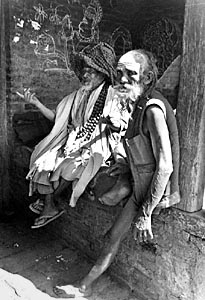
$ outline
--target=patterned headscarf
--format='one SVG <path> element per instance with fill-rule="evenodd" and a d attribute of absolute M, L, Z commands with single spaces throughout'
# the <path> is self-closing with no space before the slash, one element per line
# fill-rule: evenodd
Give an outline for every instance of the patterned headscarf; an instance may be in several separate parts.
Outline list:
<path fill-rule="evenodd" d="M 80 52 L 79 53 L 74 55 L 72 61 L 73 68 L 77 76 L 80 77 L 82 71 L 83 63 L 83 62 L 94 69 L 106 75 L 110 80 L 113 86 L 116 75 L 116 71 L 115 68 L 116 58 L 114 50 L 110 45 L 104 42 L 101 42 L 94 46 L 90 45 L 86 47 Z"/>

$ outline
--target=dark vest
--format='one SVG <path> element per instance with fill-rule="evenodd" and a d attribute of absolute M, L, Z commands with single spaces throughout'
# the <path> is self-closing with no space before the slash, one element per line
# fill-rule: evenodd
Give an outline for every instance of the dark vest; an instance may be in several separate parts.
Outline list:
<path fill-rule="evenodd" d="M 166 122 L 168 127 L 172 153 L 173 170 L 161 200 L 157 207 L 160 208 L 164 208 L 172 206 L 180 201 L 178 180 L 179 166 L 179 145 L 177 125 L 174 113 L 168 102 L 159 92 L 155 91 L 152 94 L 150 99 L 140 99 L 132 114 L 132 118 L 129 123 L 125 138 L 125 148 L 134 180 L 135 190 L 137 194 L 136 198 L 142 201 L 146 194 L 149 188 L 155 171 L 156 165 L 155 158 L 152 150 L 151 139 L 143 133 L 142 126 L 146 109 L 151 105 L 159 106 L 164 113 Z"/>

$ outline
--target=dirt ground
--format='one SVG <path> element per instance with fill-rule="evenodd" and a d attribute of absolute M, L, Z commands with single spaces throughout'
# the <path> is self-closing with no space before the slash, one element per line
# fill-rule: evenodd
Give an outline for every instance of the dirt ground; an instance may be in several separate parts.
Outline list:
<path fill-rule="evenodd" d="M 56 299 L 57 297 L 53 291 L 53 287 L 57 285 L 72 284 L 82 278 L 88 271 L 92 265 L 88 258 L 71 245 L 68 245 L 66 242 L 55 237 L 49 231 L 49 224 L 46 228 L 36 229 L 34 230 L 30 228 L 30 221 L 16 217 L 9 220 L 0 220 L 0 300 L 39 300 Z M 116 281 L 106 273 L 94 283 L 92 296 L 88 297 L 79 297 L 74 299 L 107 300 L 138 300 L 127 287 Z"/>

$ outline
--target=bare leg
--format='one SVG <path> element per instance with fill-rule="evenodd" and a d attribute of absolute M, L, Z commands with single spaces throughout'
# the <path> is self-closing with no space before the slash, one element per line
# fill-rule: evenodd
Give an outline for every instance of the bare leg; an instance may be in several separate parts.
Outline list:
<path fill-rule="evenodd" d="M 81 286 L 83 286 L 86 288 L 90 286 L 94 280 L 95 280 L 109 267 L 113 260 L 118 250 L 119 246 L 119 245 L 125 234 L 126 234 L 130 227 L 133 219 L 136 214 L 136 207 L 132 199 L 129 199 L 125 207 L 124 207 L 122 212 L 113 225 L 110 232 L 110 238 L 108 243 L 104 249 L 103 249 L 101 254 L 97 261 L 88 274 L 81 282 Z"/>
<path fill-rule="evenodd" d="M 88 274 L 81 282 L 75 295 L 71 295 L 69 291 L 69 286 L 60 287 L 54 288 L 54 292 L 58 294 L 60 297 L 66 293 L 68 297 L 72 298 L 79 295 L 78 293 L 89 294 L 91 290 L 91 286 L 94 281 L 109 267 L 113 260 L 118 250 L 121 241 L 129 229 L 133 220 L 133 219 L 136 214 L 136 207 L 134 203 L 130 197 L 127 203 L 120 215 L 117 219 L 110 231 L 109 236 L 109 241 L 107 245 L 106 245 L 97 261 Z"/>
<path fill-rule="evenodd" d="M 60 195 L 70 186 L 71 182 L 72 181 L 68 181 L 63 178 L 61 178 L 60 181 L 60 183 L 56 190 L 54 192 L 54 198 L 56 199 L 60 198 Z"/>
<path fill-rule="evenodd" d="M 64 210 L 61 209 L 61 210 L 55 205 L 54 200 L 60 200 L 61 193 L 70 185 L 70 182 L 65 180 L 62 178 L 58 187 L 53 194 L 48 194 L 45 196 L 43 208 L 41 212 L 40 213 L 39 217 L 35 219 L 34 224 L 31 228 L 39 228 L 44 226 L 48 224 L 60 216 L 64 213 Z"/>
<path fill-rule="evenodd" d="M 44 205 L 42 212 L 41 212 L 39 217 L 35 219 L 34 224 L 32 227 L 33 228 L 38 228 L 46 225 L 57 218 L 58 217 L 64 212 L 59 210 L 55 205 L 54 202 L 54 198 L 53 194 L 49 194 L 45 196 Z"/>
<path fill-rule="evenodd" d="M 49 194 L 45 196 L 44 202 L 44 206 L 43 210 L 41 214 L 41 216 L 44 215 L 48 215 L 46 214 L 52 215 L 56 214 L 58 211 L 58 210 L 55 205 L 54 202 L 54 194 Z"/>
<path fill-rule="evenodd" d="M 30 205 L 33 205 L 34 209 L 39 210 L 35 213 L 41 214 L 40 215 L 44 214 L 44 215 L 50 212 L 54 211 L 56 212 L 55 204 L 54 200 L 60 200 L 62 192 L 66 190 L 66 189 L 71 183 L 71 181 L 66 181 L 65 179 L 61 178 L 60 183 L 56 189 L 53 194 L 47 194 L 44 199 L 39 199 Z M 32 208 L 31 210 L 35 212 Z M 39 203 L 40 201 L 40 205 Z"/>

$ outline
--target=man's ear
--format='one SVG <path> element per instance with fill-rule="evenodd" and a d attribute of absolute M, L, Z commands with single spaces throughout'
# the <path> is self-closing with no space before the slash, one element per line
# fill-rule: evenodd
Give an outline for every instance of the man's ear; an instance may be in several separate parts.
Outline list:
<path fill-rule="evenodd" d="M 151 81 L 152 83 L 153 77 L 153 72 L 151 71 L 147 72 L 149 73 L 144 74 L 144 82 L 146 85 L 150 84 Z"/>

